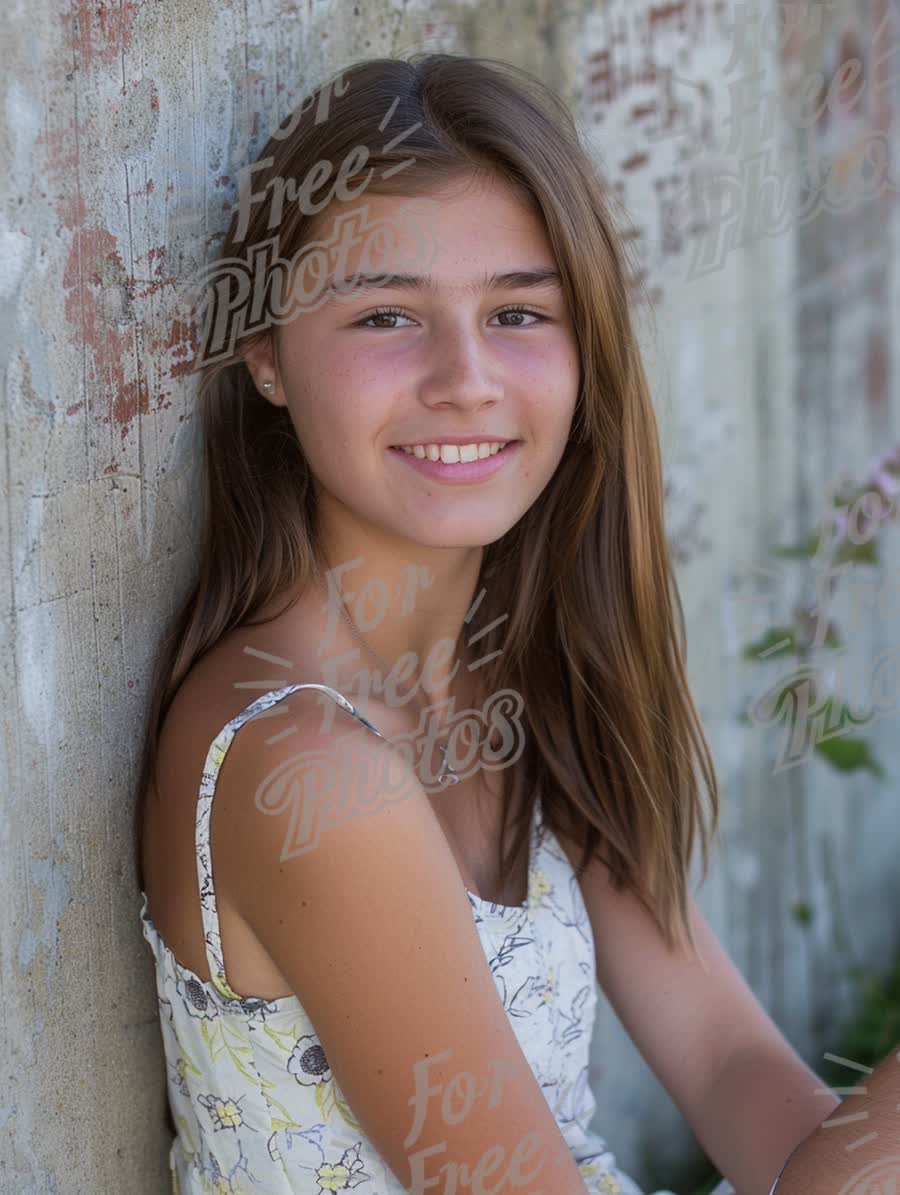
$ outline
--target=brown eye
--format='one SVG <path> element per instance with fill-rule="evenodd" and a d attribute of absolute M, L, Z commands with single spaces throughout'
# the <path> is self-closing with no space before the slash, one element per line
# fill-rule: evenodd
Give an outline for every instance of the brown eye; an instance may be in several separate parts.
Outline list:
<path fill-rule="evenodd" d="M 403 309 L 387 307 L 376 310 L 352 325 L 357 327 L 378 329 L 370 321 L 380 318 L 399 318 L 413 320 Z M 547 322 L 547 318 L 539 313 L 523 306 L 513 306 L 504 309 L 496 314 L 500 316 L 510 314 L 531 316 L 538 323 Z M 509 328 L 530 327 L 536 325 L 520 322 L 501 325 Z M 380 325 L 385 330 L 394 330 L 397 325 Z"/>
<path fill-rule="evenodd" d="M 545 317 L 534 311 L 523 306 L 514 306 L 503 310 L 497 315 L 504 315 L 509 314 L 533 316 L 537 322 L 545 322 Z M 514 323 L 516 324 L 503 325 L 509 327 L 529 327 L 535 325 L 522 323 Z"/>
<path fill-rule="evenodd" d="M 411 319 L 407 314 L 400 309 L 396 308 L 381 308 L 360 320 L 355 322 L 353 326 L 360 327 L 372 327 L 369 321 L 382 317 L 397 317 Z M 393 330 L 393 326 L 389 326 L 386 330 Z"/>

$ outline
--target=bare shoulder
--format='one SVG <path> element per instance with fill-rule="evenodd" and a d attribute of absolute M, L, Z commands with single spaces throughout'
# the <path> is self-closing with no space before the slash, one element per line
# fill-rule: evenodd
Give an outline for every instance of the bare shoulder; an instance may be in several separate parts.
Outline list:
<path fill-rule="evenodd" d="M 326 671 L 318 654 L 316 635 L 320 630 L 313 607 L 301 601 L 282 615 L 261 623 L 241 625 L 225 634 L 191 666 L 173 698 L 160 729 L 157 766 L 158 785 L 151 791 L 147 822 L 147 841 L 158 844 L 163 854 L 175 843 L 175 868 L 183 873 L 182 894 L 186 898 L 194 880 L 193 827 L 200 784 L 212 745 L 222 729 L 260 698 L 280 689 L 325 683 Z M 302 687 L 287 694 L 242 724 L 230 743 L 216 788 L 216 812 L 210 831 L 214 854 L 220 854 L 219 839 L 226 839 L 220 807 L 228 802 L 229 778 L 246 764 L 261 767 L 260 781 L 276 755 L 297 754 L 297 741 L 316 726 L 344 733 L 359 723 L 318 690 Z M 216 887 L 227 908 L 232 874 L 226 858 L 216 872 Z M 378 729 L 389 736 L 397 720 L 386 710 L 383 719 L 379 711 Z M 306 749 L 316 754 L 325 739 L 304 740 Z M 267 830 L 283 823 L 276 817 L 265 822 Z M 229 812 L 229 818 L 239 816 L 242 806 Z M 360 712 L 372 713 L 365 705 Z"/>
<path fill-rule="evenodd" d="M 378 738 L 352 715 L 317 690 L 301 690 L 288 695 L 260 715 L 247 720 L 230 744 L 217 780 L 217 853 L 227 872 L 234 906 L 254 929 L 268 929 L 284 903 L 296 897 L 298 878 L 302 874 L 308 891 L 334 883 L 334 874 L 346 868 L 364 885 L 372 869 L 372 857 L 390 852 L 426 858 L 448 847 L 433 810 L 409 762 L 384 738 Z"/>
<path fill-rule="evenodd" d="M 160 730 L 159 749 L 161 795 L 173 797 L 183 789 L 190 792 L 189 804 L 195 801 L 205 758 L 215 737 L 229 721 L 261 694 L 245 685 L 251 679 L 246 664 L 242 664 L 232 644 L 220 644 L 213 648 L 191 667 L 178 688 L 167 711 Z"/>
<path fill-rule="evenodd" d="M 155 782 L 150 782 L 143 805 L 142 842 L 143 876 L 154 924 L 179 961 L 203 978 L 208 974 L 198 893 L 196 845 L 196 815 L 201 783 L 213 742 L 225 726 L 266 691 L 280 687 L 278 677 L 272 677 L 272 664 L 261 662 L 283 643 L 270 629 L 250 628 L 232 632 L 196 661 L 184 677 L 167 710 L 159 732 Z M 210 835 L 216 863 L 215 878 L 222 929 L 236 981 L 256 990 L 257 983 L 266 990 L 283 990 L 283 982 L 251 934 L 234 913 L 230 899 L 231 873 L 225 859 L 220 866 L 217 849 L 221 826 L 218 812 L 211 820 Z M 245 740 L 264 733 L 247 724 L 234 739 L 234 751 L 239 753 Z M 269 721 L 265 736 L 274 734 L 275 721 Z"/>
<path fill-rule="evenodd" d="M 264 694 L 299 682 L 298 678 L 315 680 L 311 659 L 314 654 L 299 629 L 283 618 L 258 625 L 249 624 L 235 628 L 224 635 L 191 666 L 174 697 L 161 729 L 160 751 L 168 750 L 180 759 L 186 749 L 193 759 L 201 752 L 201 763 L 216 736 L 231 720 Z"/>
<path fill-rule="evenodd" d="M 217 801 L 219 859 L 227 859 L 234 905 L 262 944 L 310 1018 L 333 1075 L 364 1131 L 405 1187 L 448 1164 L 541 1176 L 545 1189 L 575 1191 L 581 1180 L 545 1097 L 519 1045 L 500 998 L 447 839 L 411 764 L 395 746 L 374 736 L 342 709 L 327 727 L 315 702 L 290 696 L 291 712 L 274 735 L 272 721 L 251 719 L 241 727 L 222 766 Z M 472 1114 L 446 1121 L 440 1093 L 463 1074 L 482 1095 Z"/>

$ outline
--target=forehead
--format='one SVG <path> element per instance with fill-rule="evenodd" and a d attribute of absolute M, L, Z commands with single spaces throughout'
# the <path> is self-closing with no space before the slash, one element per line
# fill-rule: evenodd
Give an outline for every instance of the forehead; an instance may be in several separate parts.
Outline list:
<path fill-rule="evenodd" d="M 316 218 L 314 238 L 328 246 L 343 245 L 348 274 L 388 269 L 393 273 L 428 274 L 438 287 L 455 290 L 470 282 L 474 276 L 509 269 L 554 269 L 556 265 L 542 217 L 509 185 L 492 177 L 467 177 L 421 192 L 381 194 L 363 189 L 357 197 L 344 201 L 335 200 Z"/>

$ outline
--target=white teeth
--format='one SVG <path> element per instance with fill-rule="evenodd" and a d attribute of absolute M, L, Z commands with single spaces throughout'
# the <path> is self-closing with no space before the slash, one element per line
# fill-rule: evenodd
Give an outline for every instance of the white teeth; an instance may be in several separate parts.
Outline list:
<path fill-rule="evenodd" d="M 456 463 L 472 461 L 496 454 L 508 442 L 480 442 L 464 445 L 458 445 L 446 444 L 442 445 L 432 444 L 408 446 L 399 446 L 401 450 L 420 459 L 439 460 L 443 463 Z"/>

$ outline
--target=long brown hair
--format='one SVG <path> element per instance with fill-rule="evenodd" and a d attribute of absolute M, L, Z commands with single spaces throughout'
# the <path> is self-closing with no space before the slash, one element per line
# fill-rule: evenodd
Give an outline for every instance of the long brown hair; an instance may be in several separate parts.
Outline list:
<path fill-rule="evenodd" d="M 719 799 L 713 762 L 685 676 L 685 622 L 665 536 L 662 472 L 656 419 L 631 320 L 624 248 L 615 231 L 600 172 L 581 144 L 573 118 L 561 98 L 528 73 L 507 62 L 459 55 L 418 53 L 407 59 L 362 60 L 325 82 L 295 110 L 288 133 L 277 129 L 259 156 L 246 228 L 236 209 L 221 249 L 222 260 L 247 262 L 248 251 L 277 232 L 279 255 L 288 262 L 310 240 L 315 219 L 297 203 L 273 212 L 278 180 L 302 182 L 323 159 L 335 170 L 361 145 L 367 148 L 368 192 L 422 196 L 453 179 L 486 170 L 513 187 L 541 215 L 559 268 L 580 351 L 580 385 L 570 437 L 557 470 L 532 507 L 502 538 L 486 547 L 477 590 L 486 589 L 480 612 L 484 626 L 499 622 L 479 643 L 479 655 L 499 654 L 483 667 L 483 692 L 514 690 L 522 696 L 526 738 L 522 768 L 504 771 L 504 836 L 509 831 L 512 794 L 527 776 L 528 807 L 518 821 L 513 851 L 499 856 L 504 878 L 527 837 L 532 801 L 541 796 L 546 824 L 584 846 L 578 875 L 596 853 L 607 865 L 615 888 L 633 890 L 655 920 L 669 948 L 678 943 L 699 958 L 687 910 L 687 884 L 695 837 L 701 835 L 704 879 L 708 870 L 708 845 L 695 762 L 708 790 L 715 833 Z M 142 801 L 155 768 L 159 733 L 169 705 L 192 665 L 224 635 L 284 593 L 302 592 L 317 562 L 314 497 L 309 468 L 287 411 L 260 397 L 239 349 L 272 331 L 263 328 L 213 361 L 201 345 L 200 402 L 205 455 L 205 513 L 198 577 L 160 650 L 150 703 L 134 834 L 139 877 Z M 228 288 L 217 293 L 204 327 L 237 330 L 251 300 Z"/>

